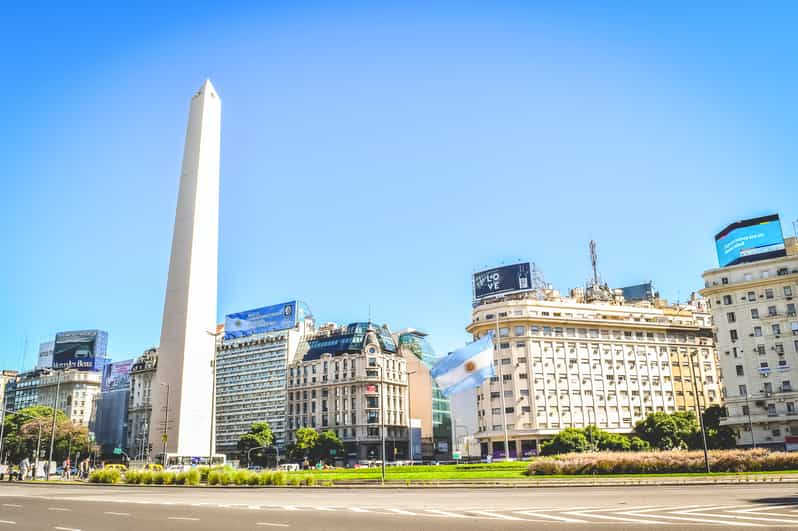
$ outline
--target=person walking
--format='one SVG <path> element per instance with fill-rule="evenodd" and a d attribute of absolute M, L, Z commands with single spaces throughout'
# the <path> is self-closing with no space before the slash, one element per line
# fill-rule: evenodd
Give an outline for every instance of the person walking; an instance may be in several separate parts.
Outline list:
<path fill-rule="evenodd" d="M 27 457 L 24 457 L 20 463 L 19 468 L 19 475 L 18 479 L 21 481 L 25 480 L 28 473 L 29 467 L 29 461 Z"/>

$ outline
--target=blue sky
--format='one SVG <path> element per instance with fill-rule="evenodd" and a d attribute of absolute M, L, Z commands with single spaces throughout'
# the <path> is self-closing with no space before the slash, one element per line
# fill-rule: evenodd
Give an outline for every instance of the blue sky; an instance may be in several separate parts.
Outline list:
<path fill-rule="evenodd" d="M 470 276 L 476 268 L 524 259 L 534 261 L 550 283 L 564 291 L 589 277 L 588 240 L 597 239 L 600 273 L 614 286 L 653 280 L 667 299 L 685 298 L 701 287 L 701 271 L 715 266 L 713 234 L 737 218 L 780 212 L 786 235 L 796 217 L 798 46 L 794 33 L 798 10 L 787 2 L 759 9 L 752 3 L 585 3 L 533 2 L 450 3 L 404 2 L 391 8 L 376 3 L 290 2 L 137 4 L 126 8 L 106 4 L 44 5 L 7 10 L 0 25 L 2 97 L 2 263 L 0 273 L 0 367 L 33 366 L 38 343 L 65 329 L 100 328 L 109 331 L 109 352 L 116 360 L 134 356 L 158 342 L 175 204 L 189 100 L 206 77 L 211 78 L 223 100 L 220 246 L 219 315 L 296 298 L 305 300 L 321 321 L 352 322 L 373 315 L 375 321 L 427 330 L 440 354 L 463 344 L 470 313 Z"/>

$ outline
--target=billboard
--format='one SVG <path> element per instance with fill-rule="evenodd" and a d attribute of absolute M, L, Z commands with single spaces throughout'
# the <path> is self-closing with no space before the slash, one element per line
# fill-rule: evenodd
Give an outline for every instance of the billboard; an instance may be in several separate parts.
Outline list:
<path fill-rule="evenodd" d="M 129 388 L 130 376 L 130 370 L 135 360 L 131 359 L 122 361 L 109 363 L 104 366 L 103 373 L 101 391 L 106 392 L 120 390 L 126 390 Z"/>
<path fill-rule="evenodd" d="M 719 266 L 723 267 L 777 257 L 786 255 L 782 231 L 778 214 L 739 221 L 729 225 L 715 236 L 716 248 Z"/>
<path fill-rule="evenodd" d="M 78 331 L 61 332 L 56 335 L 53 353 L 52 369 L 58 369 L 99 370 L 97 361 L 101 361 L 106 357 L 107 341 L 107 332 L 96 330 L 82 330 Z"/>
<path fill-rule="evenodd" d="M 531 290 L 531 271 L 529 262 L 512 265 L 499 267 L 475 273 L 473 277 L 473 283 L 474 299 L 477 300 L 491 296 L 513 292 Z"/>
<path fill-rule="evenodd" d="M 297 305 L 296 301 L 289 302 L 228 315 L 225 319 L 225 339 L 237 338 L 267 332 L 295 328 L 297 321 Z"/>

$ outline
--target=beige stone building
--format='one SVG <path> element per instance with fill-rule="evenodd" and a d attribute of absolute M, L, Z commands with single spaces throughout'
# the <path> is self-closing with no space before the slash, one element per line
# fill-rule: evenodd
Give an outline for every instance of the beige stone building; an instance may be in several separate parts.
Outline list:
<path fill-rule="evenodd" d="M 478 438 L 482 446 L 482 455 L 504 456 L 504 417 L 507 424 L 511 457 L 534 455 L 542 442 L 565 428 L 593 425 L 612 432 L 627 433 L 650 413 L 683 411 L 695 408 L 696 386 L 702 408 L 721 404 L 719 374 L 711 326 L 705 303 L 697 299 L 684 306 L 659 307 L 651 303 L 625 304 L 620 291 L 596 287 L 593 293 L 575 289 L 567 298 L 552 290 L 505 295 L 475 304 L 467 331 L 477 339 L 490 331 L 498 331 L 498 345 L 494 360 L 497 375 L 477 390 Z"/>
<path fill-rule="evenodd" d="M 344 443 L 344 456 L 330 456 L 335 462 L 351 463 L 382 460 L 381 441 L 383 428 L 385 433 L 386 461 L 405 460 L 408 454 L 408 383 L 406 362 L 399 352 L 389 330 L 370 323 L 354 323 L 347 326 L 324 325 L 318 332 L 308 335 L 300 346 L 296 359 L 288 365 L 286 428 L 286 439 L 289 444 L 295 440 L 294 436 L 297 428 L 308 427 L 321 431 L 333 430 Z"/>
<path fill-rule="evenodd" d="M 786 256 L 708 270 L 703 275 L 706 287 L 700 293 L 710 301 L 717 335 L 720 364 L 724 380 L 727 417 L 722 422 L 738 431 L 738 445 L 749 447 L 753 445 L 781 449 L 798 450 L 798 323 L 798 243 L 795 238 L 786 238 L 785 242 Z"/>
<path fill-rule="evenodd" d="M 152 347 L 138 357 L 130 368 L 130 383 L 128 413 L 127 446 L 130 456 L 136 459 L 145 459 L 150 456 L 149 445 L 149 433 L 152 408 L 152 396 L 153 386 L 157 384 L 156 376 L 158 357 L 158 350 Z"/>
<path fill-rule="evenodd" d="M 53 407 L 57 393 L 58 398 L 56 409 L 63 410 L 73 423 L 88 426 L 90 421 L 95 400 L 100 393 L 101 383 L 101 373 L 96 371 L 56 370 L 38 377 L 38 390 L 37 405 Z"/>

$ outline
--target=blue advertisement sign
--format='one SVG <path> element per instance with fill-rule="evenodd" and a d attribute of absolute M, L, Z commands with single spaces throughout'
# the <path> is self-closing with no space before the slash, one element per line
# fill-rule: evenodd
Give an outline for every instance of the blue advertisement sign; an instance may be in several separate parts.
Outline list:
<path fill-rule="evenodd" d="M 295 328 L 297 321 L 297 301 L 293 301 L 275 305 L 227 315 L 225 319 L 225 339 L 230 339 L 279 330 Z"/>
<path fill-rule="evenodd" d="M 757 218 L 739 221 L 730 225 L 716 235 L 715 239 L 719 266 L 723 267 L 786 255 L 782 231 L 778 214 Z"/>
<path fill-rule="evenodd" d="M 511 292 L 529 290 L 531 289 L 531 271 L 530 264 L 527 262 L 487 270 L 478 272 L 474 274 L 473 279 L 474 299 L 478 300 L 482 298 Z"/>
<path fill-rule="evenodd" d="M 53 359 L 52 368 L 57 369 L 100 370 L 97 362 L 106 358 L 107 341 L 108 337 L 107 332 L 99 330 L 83 330 L 79 331 L 60 332 L 56 335 L 53 353 Z"/>
<path fill-rule="evenodd" d="M 135 360 L 128 360 L 110 363 L 106 364 L 103 369 L 103 373 L 101 391 L 105 392 L 128 389 L 130 380 L 130 370 Z"/>

